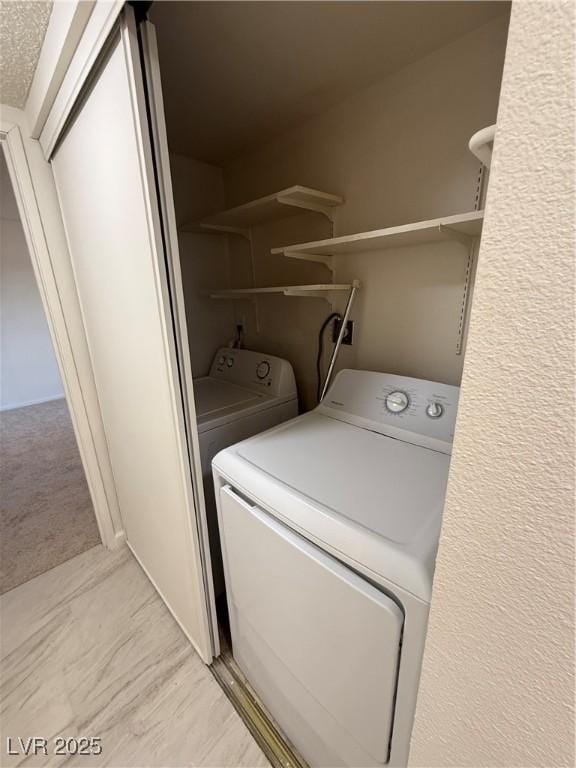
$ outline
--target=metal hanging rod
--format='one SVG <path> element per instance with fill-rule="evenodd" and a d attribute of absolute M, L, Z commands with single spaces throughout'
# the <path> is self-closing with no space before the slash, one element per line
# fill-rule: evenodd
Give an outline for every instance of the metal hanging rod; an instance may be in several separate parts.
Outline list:
<path fill-rule="evenodd" d="M 345 333 L 347 324 L 355 297 L 356 293 L 360 287 L 360 281 L 354 280 L 351 287 L 343 317 L 341 323 L 337 339 L 333 349 L 328 370 L 322 388 L 319 402 L 322 402 L 327 392 L 338 355 Z"/>

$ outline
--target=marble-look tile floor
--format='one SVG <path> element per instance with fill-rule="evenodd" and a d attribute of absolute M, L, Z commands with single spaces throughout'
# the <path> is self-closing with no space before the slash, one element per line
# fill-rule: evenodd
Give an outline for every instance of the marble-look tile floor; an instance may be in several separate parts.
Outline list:
<path fill-rule="evenodd" d="M 113 766 L 117 768 L 170 768 L 178 766 L 253 767 L 270 765 L 212 675 L 189 644 L 127 548 L 112 553 L 98 546 L 0 596 L 0 639 L 1 679 L 0 690 L 1 766 Z M 101 737 L 102 755 L 67 757 L 53 755 L 53 739 L 58 736 Z M 15 743 L 18 737 L 38 736 L 48 739 L 48 756 L 7 755 L 7 736 Z"/>

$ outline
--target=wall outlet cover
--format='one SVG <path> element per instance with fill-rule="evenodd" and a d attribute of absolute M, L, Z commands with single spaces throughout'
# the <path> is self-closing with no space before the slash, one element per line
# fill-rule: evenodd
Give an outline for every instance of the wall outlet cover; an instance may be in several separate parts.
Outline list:
<path fill-rule="evenodd" d="M 346 327 L 342 342 L 343 345 L 353 345 L 354 320 L 347 320 Z M 341 324 L 340 320 L 336 319 L 333 323 L 332 328 L 332 339 L 333 343 L 336 343 L 340 329 Z"/>

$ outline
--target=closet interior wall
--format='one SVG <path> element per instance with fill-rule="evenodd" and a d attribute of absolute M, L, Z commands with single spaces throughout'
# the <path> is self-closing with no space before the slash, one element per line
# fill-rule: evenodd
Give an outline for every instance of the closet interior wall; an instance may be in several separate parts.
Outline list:
<path fill-rule="evenodd" d="M 334 223 L 317 214 L 305 213 L 252 228 L 252 264 L 249 242 L 241 237 L 180 234 L 180 247 L 188 307 L 194 376 L 205 375 L 214 351 L 234 336 L 236 323 L 244 324 L 246 347 L 289 359 L 294 367 L 303 411 L 316 405 L 315 361 L 319 326 L 331 310 L 343 311 L 345 296 L 337 297 L 333 306 L 320 299 L 273 295 L 238 301 L 217 301 L 205 297 L 209 288 L 352 282 L 360 278 L 362 285 L 351 317 L 355 321 L 354 344 L 342 349 L 338 365 L 425 378 L 455 385 L 460 383 L 464 355 L 456 353 L 467 258 L 463 245 L 453 242 L 335 257 L 333 276 L 326 266 L 270 254 L 271 248 L 295 243 L 473 211 L 477 205 L 480 164 L 468 150 L 468 140 L 475 131 L 496 121 L 509 18 L 507 5 L 501 15 L 419 60 L 361 90 L 331 108 L 291 128 L 218 168 L 183 157 L 172 157 L 178 217 L 189 220 L 299 184 L 342 196 L 346 202 L 335 209 Z"/>
<path fill-rule="evenodd" d="M 225 207 L 225 199 L 222 169 L 195 159 L 171 153 L 170 158 L 176 220 L 179 232 L 178 237 L 192 370 L 195 377 L 202 377 L 208 374 L 215 350 L 227 344 L 234 334 L 234 308 L 229 302 L 223 303 L 212 301 L 207 294 L 213 288 L 231 288 L 227 238 L 187 232 L 182 228 L 185 223 L 198 220 L 207 215 Z"/>

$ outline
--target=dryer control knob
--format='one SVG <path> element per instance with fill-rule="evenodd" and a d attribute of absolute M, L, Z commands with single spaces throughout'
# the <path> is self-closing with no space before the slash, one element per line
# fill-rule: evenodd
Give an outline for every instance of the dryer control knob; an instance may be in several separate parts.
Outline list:
<path fill-rule="evenodd" d="M 234 357 L 227 357 L 226 359 L 226 363 L 229 368 L 231 368 L 234 364 L 235 360 Z"/>
<path fill-rule="evenodd" d="M 267 361 L 262 361 L 257 365 L 256 372 L 258 379 L 263 379 L 267 377 L 270 371 L 270 363 Z"/>
<path fill-rule="evenodd" d="M 428 405 L 426 409 L 426 414 L 429 418 L 436 419 L 441 417 L 444 411 L 443 405 L 437 402 L 433 402 Z"/>
<path fill-rule="evenodd" d="M 403 412 L 409 406 L 409 399 L 406 393 L 399 391 L 394 391 L 386 396 L 385 404 L 388 411 L 395 414 Z"/>

